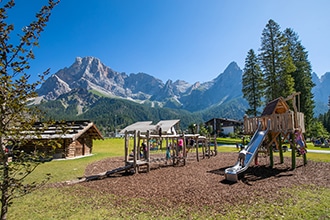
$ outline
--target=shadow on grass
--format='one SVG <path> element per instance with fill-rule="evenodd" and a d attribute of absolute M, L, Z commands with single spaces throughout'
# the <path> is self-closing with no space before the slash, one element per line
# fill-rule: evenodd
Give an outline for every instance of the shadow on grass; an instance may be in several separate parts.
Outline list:
<path fill-rule="evenodd" d="M 261 166 L 253 166 L 248 168 L 245 172 L 238 174 L 238 180 L 240 180 L 244 183 L 250 185 L 252 181 L 253 182 L 273 177 L 278 178 L 279 178 L 291 176 L 294 174 L 288 172 L 292 171 L 292 169 L 290 168 L 272 168 L 268 166 L 265 165 Z M 225 174 L 225 170 L 230 167 L 225 167 L 214 170 L 207 171 L 208 173 L 212 173 L 218 175 L 224 176 Z M 225 179 L 220 182 L 223 184 L 233 184 L 236 182 L 232 182 Z"/>
<path fill-rule="evenodd" d="M 270 178 L 271 177 L 279 178 L 294 175 L 291 173 L 287 173 L 291 171 L 291 168 L 271 168 L 270 166 L 266 166 L 264 165 L 262 166 L 258 166 L 250 167 L 245 172 L 240 175 L 242 181 L 245 183 L 257 181 Z"/>
<path fill-rule="evenodd" d="M 107 171 L 102 173 L 78 178 L 80 180 L 68 181 L 69 184 L 72 183 L 84 182 L 101 180 L 107 178 L 117 178 L 125 176 L 129 176 L 135 174 L 135 173 L 134 169 L 132 165 L 128 165 L 128 166 L 119 167 L 115 169 Z M 154 164 L 150 164 L 150 172 L 160 169 L 166 169 L 172 167 L 180 167 L 184 165 L 180 163 L 175 164 L 171 163 L 165 164 L 156 164 L 156 166 L 154 162 Z M 138 169 L 138 173 L 148 173 L 148 171 L 147 166 L 140 166 Z"/>
<path fill-rule="evenodd" d="M 208 173 L 212 173 L 217 175 L 221 175 L 224 176 L 225 175 L 225 171 L 226 169 L 232 167 L 230 166 L 226 167 L 225 167 L 214 170 L 207 171 Z"/>

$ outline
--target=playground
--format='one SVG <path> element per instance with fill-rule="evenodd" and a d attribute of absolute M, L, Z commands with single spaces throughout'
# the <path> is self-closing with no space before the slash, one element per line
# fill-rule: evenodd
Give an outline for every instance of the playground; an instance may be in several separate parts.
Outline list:
<path fill-rule="evenodd" d="M 275 215 L 279 214 L 284 217 L 277 209 L 294 206 L 301 201 L 310 201 L 310 195 L 318 195 L 319 190 L 327 192 L 330 188 L 330 163 L 323 162 L 307 161 L 306 152 L 296 155 L 295 131 L 305 132 L 304 117 L 294 105 L 294 111 L 290 110 L 287 100 L 296 103 L 295 95 L 286 99 L 281 97 L 267 104 L 261 117 L 250 118 L 244 117 L 244 131 L 248 134 L 254 134 L 246 148 L 248 153 L 243 164 L 233 165 L 238 158 L 238 152 L 220 152 L 210 139 L 196 134 L 176 134 L 172 128 L 179 120 L 162 121 L 155 125 L 150 124 L 150 122 L 141 122 L 131 125 L 130 129 L 125 129 L 124 148 L 124 157 L 113 157 L 94 162 L 88 165 L 85 170 L 85 175 L 77 181 L 65 182 L 70 185 L 76 183 L 86 191 L 99 192 L 103 195 L 111 195 L 118 198 L 115 205 L 126 207 L 132 201 L 139 201 L 138 205 L 128 209 L 131 214 L 148 212 L 149 207 L 157 212 L 156 216 L 171 217 L 171 212 L 167 215 L 166 210 L 173 212 L 178 206 L 182 213 L 179 219 L 193 219 L 190 213 L 204 213 L 207 209 L 210 214 L 210 219 L 214 216 L 227 215 L 233 208 L 241 210 L 239 216 L 244 218 L 241 213 L 248 212 L 248 219 L 270 216 L 261 213 L 265 211 L 257 208 L 259 204 L 269 204 L 269 207 L 278 207 L 274 210 L 268 210 Z M 169 150 L 169 160 L 164 160 L 165 156 L 164 150 L 161 154 L 149 153 L 157 145 L 162 146 L 162 142 Z M 328 219 L 328 205 L 318 213 L 318 219 Z M 189 139 L 193 139 L 195 143 L 199 143 L 189 149 Z M 290 151 L 284 157 L 284 153 L 289 149 L 281 143 L 285 143 L 290 146 Z M 301 200 L 299 191 L 306 193 L 305 189 L 308 194 L 303 194 L 306 198 Z M 297 211 L 293 210 L 292 215 L 289 219 L 295 218 Z M 300 219 L 311 219 L 302 214 Z M 282 213 L 288 213 L 287 209 Z M 305 208 L 305 204 L 301 207 Z"/>
<path fill-rule="evenodd" d="M 188 163 L 184 166 L 164 166 L 155 165 L 151 167 L 151 172 L 143 172 L 133 175 L 126 175 L 122 173 L 100 180 L 81 183 L 85 187 L 95 190 L 102 190 L 103 193 L 112 194 L 128 198 L 142 199 L 147 201 L 148 205 L 162 209 L 173 208 L 178 204 L 185 204 L 194 209 L 201 207 L 208 206 L 213 212 L 226 214 L 226 207 L 235 204 L 256 204 L 256 200 L 265 200 L 270 203 L 286 197 L 283 194 L 283 189 L 311 186 L 316 190 L 321 187 L 330 188 L 330 163 L 309 161 L 305 166 L 302 157 L 297 158 L 296 165 L 296 169 L 291 169 L 291 157 L 284 157 L 284 163 L 280 163 L 280 158 L 274 155 L 274 168 L 269 167 L 269 157 L 259 157 L 259 166 L 251 165 L 247 171 L 241 174 L 240 179 L 237 183 L 233 183 L 225 179 L 224 173 L 226 168 L 230 167 L 237 158 L 237 153 L 227 153 L 223 152 L 214 157 L 206 158 L 197 162 L 194 155 L 190 158 L 188 153 Z M 115 157 L 102 160 L 89 165 L 86 169 L 85 175 L 91 175 L 108 169 L 115 168 L 122 165 L 123 161 L 122 157 Z"/>
<path fill-rule="evenodd" d="M 125 165 L 122 169 L 130 172 L 117 172 L 116 166 L 122 166 L 123 159 L 106 159 L 88 167 L 85 175 L 93 177 L 84 179 L 86 186 L 94 187 L 95 183 L 88 183 L 92 180 L 98 179 L 97 185 L 101 184 L 100 188 L 106 188 L 110 193 L 134 197 L 147 197 L 151 199 L 165 198 L 169 201 L 189 204 L 212 205 L 216 207 L 221 203 L 227 202 L 234 203 L 253 203 L 254 197 L 263 196 L 267 198 L 276 198 L 279 189 L 309 184 L 320 186 L 330 186 L 329 163 L 316 163 L 312 161 L 308 164 L 306 154 L 296 157 L 293 133 L 299 128 L 301 132 L 305 132 L 304 117 L 299 110 L 299 93 L 296 93 L 285 99 L 281 97 L 268 103 L 260 117 L 250 118 L 244 117 L 244 132 L 254 134 L 246 149 L 249 154 L 245 159 L 246 167 L 238 162 L 233 166 L 234 161 L 237 161 L 237 153 L 218 153 L 215 146 L 213 157 L 205 157 L 205 152 L 211 152 L 210 148 L 205 146 L 211 146 L 205 137 L 195 136 L 189 137 L 195 139 L 195 143 L 202 141 L 203 160 L 199 160 L 198 151 L 195 157 L 193 153 L 188 154 L 183 143 L 183 166 L 172 166 L 178 165 L 180 161 L 173 159 L 171 167 L 167 162 L 153 163 L 149 153 L 150 149 L 150 139 L 155 138 L 158 142 L 166 140 L 166 145 L 180 145 L 179 140 L 187 137 L 175 134 L 161 133 L 168 130 L 173 131 L 173 126 L 180 121 L 162 121 L 153 128 L 150 122 L 137 123 L 125 129 Z M 288 142 L 291 146 L 291 158 L 283 156 L 282 142 Z M 139 148 L 141 142 L 146 143 L 147 152 L 145 160 L 140 159 Z M 267 147 L 265 156 L 257 156 L 263 144 Z M 279 151 L 279 155 L 275 155 L 270 149 L 274 145 Z M 100 175 L 95 175 L 97 169 L 101 172 L 105 170 L 109 171 Z M 130 146 L 133 146 L 132 155 L 133 159 L 129 159 Z M 178 152 L 173 149 L 172 158 L 177 158 Z M 129 139 L 128 130 L 133 131 L 134 137 Z M 294 111 L 290 110 L 288 102 L 292 102 Z M 253 157 L 258 159 L 253 163 Z M 155 134 L 151 134 L 152 127 Z M 144 135 L 140 134 L 144 128 Z M 139 175 L 129 176 L 134 173 Z M 114 171 L 110 170 L 112 166 Z"/>

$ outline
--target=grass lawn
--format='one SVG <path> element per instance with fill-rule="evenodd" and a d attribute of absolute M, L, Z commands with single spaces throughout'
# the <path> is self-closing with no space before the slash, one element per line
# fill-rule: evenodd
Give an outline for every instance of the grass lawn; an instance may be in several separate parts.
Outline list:
<path fill-rule="evenodd" d="M 155 207 L 141 208 L 141 202 L 137 199 L 120 198 L 110 194 L 104 194 L 100 191 L 96 191 L 86 190 L 83 186 L 78 184 L 78 185 L 56 188 L 46 188 L 40 189 L 24 197 L 13 200 L 13 205 L 9 208 L 8 219 L 31 219 L 35 220 L 42 219 L 147 219 L 254 219 L 329 219 L 330 188 L 319 188 L 312 186 L 305 186 L 283 189 L 282 192 L 284 196 L 275 203 L 270 204 L 265 200 L 261 200 L 254 204 L 244 204 L 244 206 L 238 206 L 234 204 L 227 208 L 228 212 L 225 216 L 208 209 L 208 206 L 202 209 L 196 210 L 180 205 L 175 209 L 160 210 Z M 29 177 L 29 181 L 34 181 L 41 180 L 46 173 L 51 173 L 53 177 L 50 182 L 57 182 L 71 180 L 83 175 L 86 166 L 91 163 L 109 157 L 124 155 L 124 139 L 107 139 L 103 141 L 94 141 L 93 155 L 83 158 L 68 160 L 56 160 L 43 164 Z M 308 153 L 308 159 L 330 162 L 330 154 Z M 218 148 L 219 153 L 224 152 L 239 152 L 235 147 L 229 147 L 223 146 Z M 291 152 L 286 152 L 284 156 L 291 156 Z"/>

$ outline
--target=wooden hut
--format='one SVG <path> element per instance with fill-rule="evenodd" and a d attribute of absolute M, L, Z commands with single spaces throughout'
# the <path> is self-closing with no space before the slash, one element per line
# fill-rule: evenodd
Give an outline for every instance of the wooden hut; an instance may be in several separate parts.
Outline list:
<path fill-rule="evenodd" d="M 29 131 L 25 138 L 24 144 L 18 147 L 27 152 L 32 152 L 37 149 L 40 152 L 44 152 L 52 155 L 54 159 L 63 158 L 71 158 L 88 155 L 92 154 L 93 144 L 93 140 L 98 139 L 103 139 L 102 135 L 94 123 L 89 121 L 67 121 L 63 122 L 57 122 L 50 125 L 47 125 L 43 123 L 36 123 L 33 128 L 33 131 Z"/>

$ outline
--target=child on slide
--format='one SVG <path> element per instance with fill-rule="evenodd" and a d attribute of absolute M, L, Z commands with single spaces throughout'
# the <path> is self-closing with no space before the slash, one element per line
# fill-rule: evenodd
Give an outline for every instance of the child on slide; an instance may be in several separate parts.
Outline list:
<path fill-rule="evenodd" d="M 246 150 L 246 147 L 242 149 L 239 153 L 238 159 L 242 168 L 243 167 L 245 166 L 244 161 L 245 163 L 246 154 L 252 154 Z"/>
<path fill-rule="evenodd" d="M 302 132 L 302 130 L 303 129 L 299 128 L 295 130 L 295 141 L 298 146 L 298 156 L 305 154 L 306 152 L 305 146 L 304 139 Z"/>

